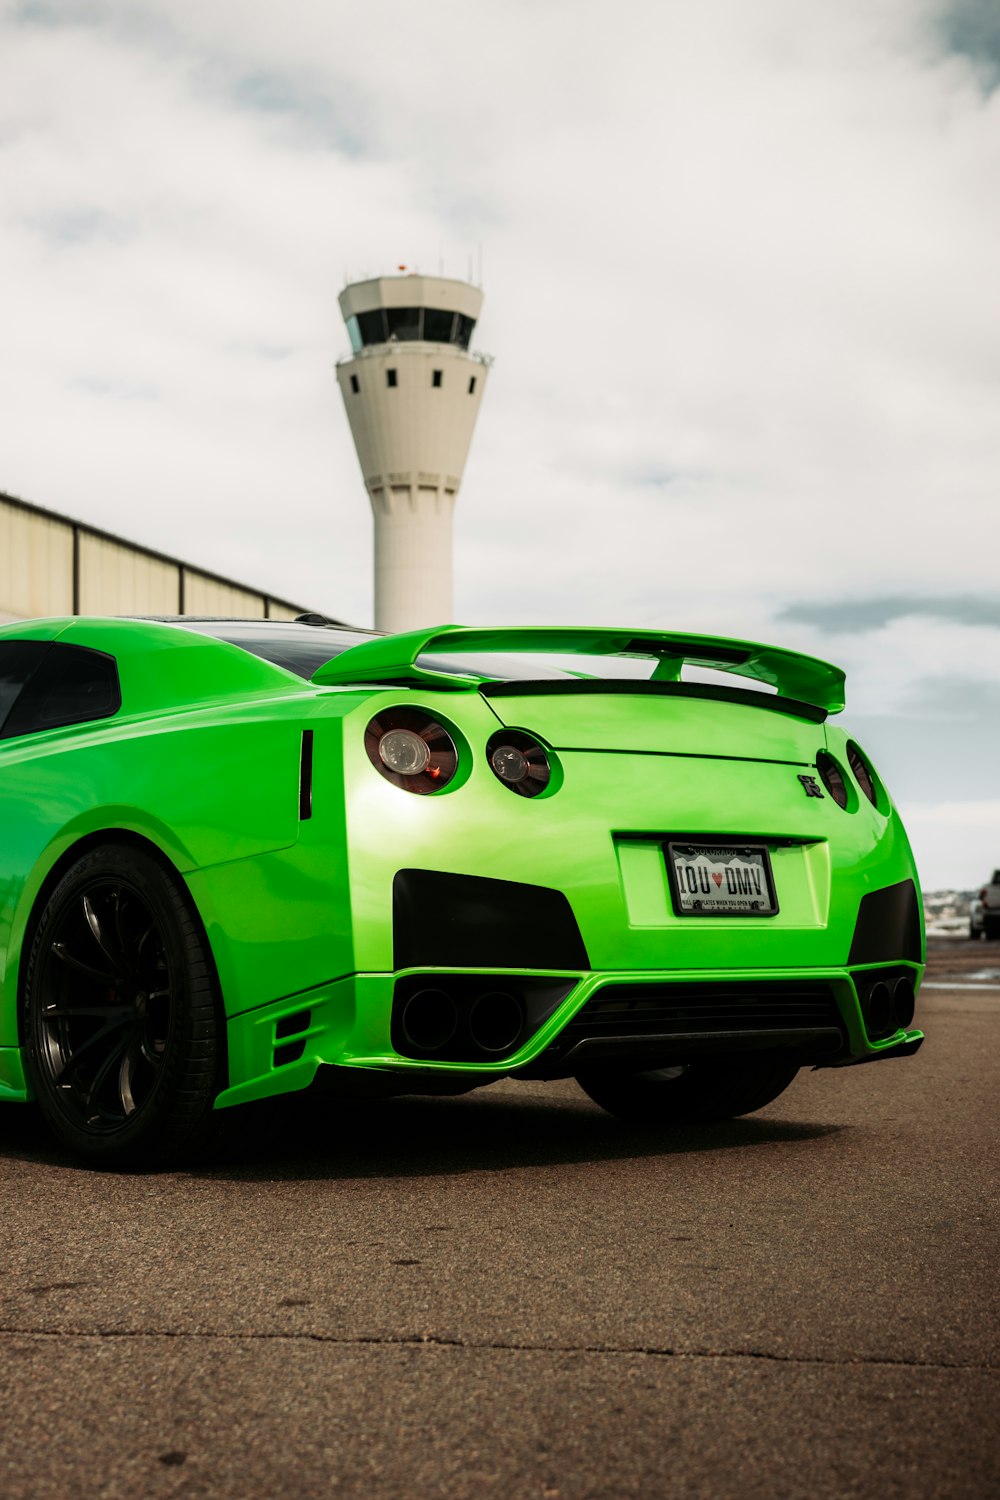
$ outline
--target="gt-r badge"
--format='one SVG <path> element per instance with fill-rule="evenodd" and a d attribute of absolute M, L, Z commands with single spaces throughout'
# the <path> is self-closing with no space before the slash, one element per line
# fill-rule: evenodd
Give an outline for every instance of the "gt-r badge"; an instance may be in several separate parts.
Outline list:
<path fill-rule="evenodd" d="M 815 778 L 811 775 L 805 774 L 799 774 L 798 779 L 802 785 L 807 797 L 823 798 L 824 794 L 817 783 Z"/>

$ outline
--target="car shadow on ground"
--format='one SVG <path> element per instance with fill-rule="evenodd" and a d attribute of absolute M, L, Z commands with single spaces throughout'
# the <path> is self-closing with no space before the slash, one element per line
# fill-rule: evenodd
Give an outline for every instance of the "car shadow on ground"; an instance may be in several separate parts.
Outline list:
<path fill-rule="evenodd" d="M 248 1179 L 332 1177 L 340 1179 L 453 1175 L 583 1163 L 627 1160 L 810 1141 L 838 1131 L 840 1126 L 745 1118 L 711 1125 L 667 1128 L 630 1126 L 588 1106 L 515 1099 L 509 1096 L 468 1099 L 403 1098 L 349 1109 L 311 1101 L 282 1101 L 284 1107 L 275 1111 L 266 1150 L 205 1171 L 204 1175 Z"/>
<path fill-rule="evenodd" d="M 592 1162 L 618 1161 L 816 1142 L 845 1128 L 839 1124 L 787 1121 L 755 1115 L 706 1126 L 632 1127 L 601 1112 L 585 1100 L 524 1098 L 482 1094 L 472 1098 L 402 1098 L 348 1105 L 305 1096 L 289 1096 L 264 1107 L 233 1112 L 234 1139 L 201 1163 L 166 1169 L 178 1174 L 222 1181 L 340 1180 L 459 1175 Z M 88 1169 L 56 1145 L 36 1109 L 10 1105 L 0 1108 L 0 1157 L 56 1167 Z"/>

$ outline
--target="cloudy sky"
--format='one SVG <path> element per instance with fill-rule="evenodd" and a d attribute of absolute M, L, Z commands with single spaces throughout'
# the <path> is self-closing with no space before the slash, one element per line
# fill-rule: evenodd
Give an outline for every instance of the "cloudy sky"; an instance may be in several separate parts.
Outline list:
<path fill-rule="evenodd" d="M 371 621 L 371 521 L 332 367 L 348 345 L 335 298 L 346 280 L 407 266 L 464 277 L 481 264 L 486 301 L 474 344 L 496 357 L 456 517 L 456 616 L 465 623 L 609 623 L 741 634 L 827 655 L 848 668 L 848 716 L 906 814 L 927 886 L 977 884 L 1000 859 L 1000 16 L 991 0 L 428 0 L 0 0 L 0 489 L 360 624 Z"/>

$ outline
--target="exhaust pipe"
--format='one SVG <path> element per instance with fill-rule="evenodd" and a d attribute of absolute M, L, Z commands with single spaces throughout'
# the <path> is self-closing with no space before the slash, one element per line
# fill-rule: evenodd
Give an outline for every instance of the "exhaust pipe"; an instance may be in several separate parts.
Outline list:
<path fill-rule="evenodd" d="M 893 990 L 892 1001 L 892 1014 L 893 1024 L 900 1029 L 905 1029 L 909 1027 L 913 1020 L 915 1008 L 915 990 L 911 979 L 906 975 L 897 980 Z"/>
<path fill-rule="evenodd" d="M 470 1036 L 475 1045 L 484 1053 L 495 1055 L 510 1051 L 519 1039 L 524 1025 L 524 1012 L 521 1002 L 512 994 L 500 991 L 486 992 L 475 999 L 470 1010 L 468 1023 Z"/>
<path fill-rule="evenodd" d="M 890 1031 L 893 1025 L 892 1004 L 892 996 L 888 984 L 883 981 L 877 981 L 868 994 L 867 1011 L 867 1021 L 869 1033 L 873 1037 L 881 1037 Z"/>
<path fill-rule="evenodd" d="M 400 1020 L 404 1037 L 413 1050 L 425 1053 L 438 1052 L 447 1046 L 455 1036 L 458 1022 L 458 1013 L 455 1000 L 442 990 L 429 988 L 415 992 L 405 1003 Z"/>

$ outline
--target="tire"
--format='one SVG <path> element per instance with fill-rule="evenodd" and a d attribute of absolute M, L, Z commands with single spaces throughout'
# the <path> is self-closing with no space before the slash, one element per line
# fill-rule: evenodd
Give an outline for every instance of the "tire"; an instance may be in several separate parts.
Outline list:
<path fill-rule="evenodd" d="M 577 1081 L 592 1100 L 616 1117 L 633 1123 L 658 1125 L 705 1123 L 724 1120 L 758 1110 L 778 1097 L 790 1084 L 798 1072 L 798 1063 L 779 1054 L 760 1054 L 738 1058 L 706 1060 L 643 1072 L 595 1071 L 577 1075 Z"/>
<path fill-rule="evenodd" d="M 109 843 L 88 851 L 64 875 L 47 900 L 31 944 L 24 983 L 22 1020 L 28 1073 L 42 1114 L 59 1141 L 93 1165 L 120 1168 L 162 1165 L 194 1153 L 212 1134 L 212 1104 L 219 1085 L 222 1059 L 220 1010 L 211 955 L 197 915 L 180 877 L 151 853 L 137 847 Z"/>
<path fill-rule="evenodd" d="M 1000 917 L 988 916 L 984 916 L 983 923 L 983 931 L 984 935 L 987 940 L 996 940 L 1000 939 Z"/>

